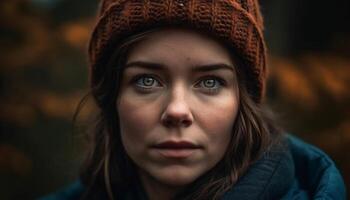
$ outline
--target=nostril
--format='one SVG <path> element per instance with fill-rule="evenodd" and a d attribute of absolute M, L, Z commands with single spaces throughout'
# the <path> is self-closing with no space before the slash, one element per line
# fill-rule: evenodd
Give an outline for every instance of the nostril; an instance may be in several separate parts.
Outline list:
<path fill-rule="evenodd" d="M 182 124 L 186 127 L 190 126 L 192 123 L 192 121 L 187 119 L 185 119 L 180 123 Z"/>
<path fill-rule="evenodd" d="M 167 127 L 178 126 L 182 126 L 187 127 L 191 125 L 192 124 L 192 120 L 188 117 L 186 116 L 180 117 L 176 117 L 167 115 L 162 118 L 162 123 Z"/>
<path fill-rule="evenodd" d="M 163 119 L 163 123 L 166 127 L 170 127 L 175 126 L 178 124 L 178 120 L 175 119 L 170 117 L 167 117 L 164 121 Z"/>

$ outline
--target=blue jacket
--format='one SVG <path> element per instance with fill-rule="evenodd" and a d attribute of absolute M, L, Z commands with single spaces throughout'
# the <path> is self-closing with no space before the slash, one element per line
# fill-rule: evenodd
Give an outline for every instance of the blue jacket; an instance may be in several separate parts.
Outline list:
<path fill-rule="evenodd" d="M 287 150 L 276 149 L 272 149 L 253 165 L 249 169 L 244 176 L 238 180 L 234 187 L 223 196 L 222 200 L 228 200 L 237 199 L 242 200 L 265 199 L 271 200 L 275 199 L 290 200 L 305 200 L 309 199 L 328 200 L 346 200 L 345 186 L 342 178 L 338 170 L 331 159 L 323 152 L 317 148 L 300 140 L 293 136 L 287 135 L 287 144 L 289 148 L 283 148 Z M 78 181 L 62 190 L 46 197 L 39 200 L 78 200 L 84 189 L 83 185 Z"/>

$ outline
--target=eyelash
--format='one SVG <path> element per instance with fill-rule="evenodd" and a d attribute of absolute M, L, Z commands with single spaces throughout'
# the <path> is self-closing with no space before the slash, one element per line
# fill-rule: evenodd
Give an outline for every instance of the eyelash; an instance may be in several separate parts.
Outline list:
<path fill-rule="evenodd" d="M 211 75 L 203 77 L 195 84 L 195 88 L 199 88 L 197 89 L 204 88 L 205 91 L 206 89 L 206 93 L 213 94 L 217 93 L 220 91 L 221 87 L 226 85 L 226 84 L 225 80 L 217 76 Z M 156 83 L 161 86 L 162 86 L 161 81 L 160 83 L 159 78 L 154 75 L 148 74 L 141 74 L 134 77 L 131 82 L 139 89 L 146 92 L 151 90 L 155 88 L 154 86 L 144 86 L 139 84 L 138 81 L 139 81 L 144 78 L 151 78 L 155 81 L 159 83 Z M 208 80 L 213 80 L 217 82 L 214 82 L 220 85 L 213 88 L 198 87 L 196 86 L 201 84 L 201 83 L 205 84 L 202 82 Z"/>

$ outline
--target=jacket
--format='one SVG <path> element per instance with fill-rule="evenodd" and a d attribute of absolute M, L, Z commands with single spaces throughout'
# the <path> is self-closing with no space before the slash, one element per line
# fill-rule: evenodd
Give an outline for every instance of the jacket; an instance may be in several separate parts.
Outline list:
<path fill-rule="evenodd" d="M 287 148 L 276 148 L 272 149 L 263 155 L 261 159 L 254 163 L 230 190 L 223 195 L 222 200 L 232 200 L 234 199 L 245 200 L 266 199 L 271 200 L 275 199 L 290 200 L 305 200 L 309 199 L 330 200 L 346 200 L 346 195 L 345 186 L 341 176 L 333 161 L 323 152 L 319 149 L 302 141 L 294 136 L 287 135 L 286 140 Z M 77 200 L 84 191 L 84 187 L 78 180 L 76 182 L 58 192 L 40 199 L 41 200 Z"/>

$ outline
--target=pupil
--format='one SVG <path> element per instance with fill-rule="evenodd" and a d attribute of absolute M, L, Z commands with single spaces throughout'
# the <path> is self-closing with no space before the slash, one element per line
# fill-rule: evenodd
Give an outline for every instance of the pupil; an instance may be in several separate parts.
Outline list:
<path fill-rule="evenodd" d="M 144 78 L 144 83 L 146 86 L 150 86 L 153 85 L 154 80 L 152 79 L 154 78 L 147 77 L 149 78 Z"/>
<path fill-rule="evenodd" d="M 214 87 L 215 83 L 215 80 L 211 79 L 210 80 L 206 80 L 205 82 L 205 86 L 208 87 Z"/>

